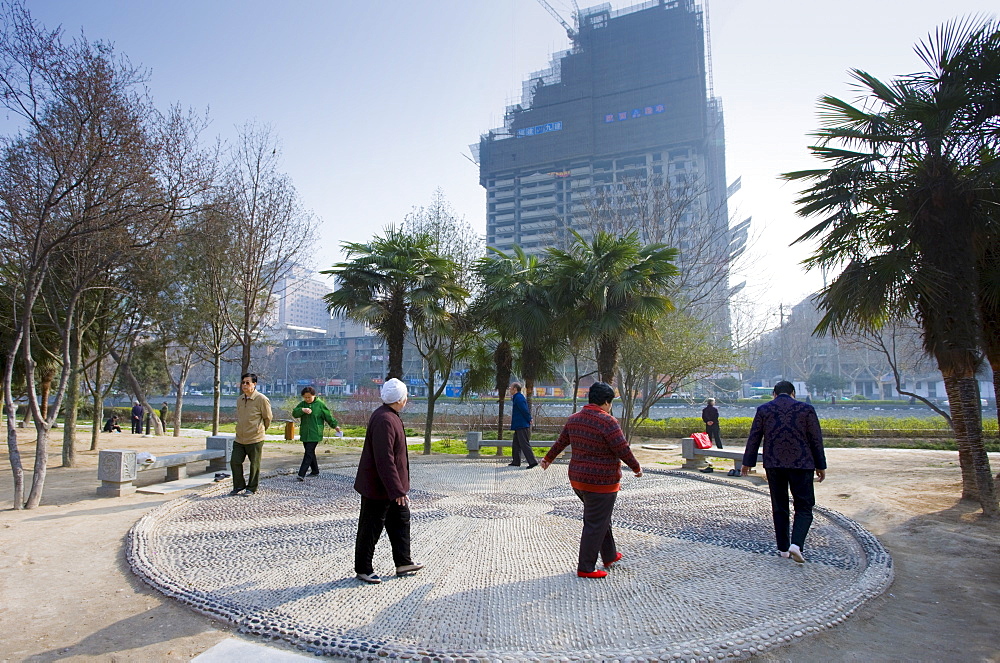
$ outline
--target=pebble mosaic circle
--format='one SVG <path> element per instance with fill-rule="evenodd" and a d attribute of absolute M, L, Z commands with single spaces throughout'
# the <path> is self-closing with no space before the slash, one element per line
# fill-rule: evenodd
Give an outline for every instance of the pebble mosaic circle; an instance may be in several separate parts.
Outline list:
<path fill-rule="evenodd" d="M 626 471 L 614 514 L 615 538 L 624 558 L 605 580 L 579 579 L 575 573 L 583 507 L 569 487 L 564 463 L 547 470 L 510 467 L 500 460 L 411 459 L 413 555 L 428 567 L 413 576 L 395 577 L 387 538 L 383 537 L 376 552 L 375 568 L 385 581 L 380 585 L 365 585 L 353 577 L 353 550 L 359 500 L 353 489 L 353 468 L 324 468 L 321 475 L 302 484 L 286 473 L 265 477 L 255 497 L 230 497 L 228 481 L 171 502 L 143 517 L 130 532 L 126 551 L 133 570 L 152 586 L 204 613 L 238 625 L 240 631 L 292 642 L 310 653 L 362 660 L 403 659 L 422 661 L 650 661 L 743 659 L 838 625 L 866 601 L 882 593 L 893 580 L 892 560 L 881 544 L 855 521 L 818 506 L 801 566 L 775 552 L 767 492 L 742 482 L 679 471 L 649 471 L 639 480 Z"/>

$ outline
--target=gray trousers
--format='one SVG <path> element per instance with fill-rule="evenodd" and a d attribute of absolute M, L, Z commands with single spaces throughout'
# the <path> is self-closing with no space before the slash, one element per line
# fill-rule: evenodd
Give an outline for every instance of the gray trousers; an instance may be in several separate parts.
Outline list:
<path fill-rule="evenodd" d="M 523 454 L 525 460 L 529 466 L 534 466 L 537 462 L 530 444 L 530 427 L 515 429 L 513 438 L 512 447 L 513 464 L 519 465 L 521 461 L 521 455 Z"/>

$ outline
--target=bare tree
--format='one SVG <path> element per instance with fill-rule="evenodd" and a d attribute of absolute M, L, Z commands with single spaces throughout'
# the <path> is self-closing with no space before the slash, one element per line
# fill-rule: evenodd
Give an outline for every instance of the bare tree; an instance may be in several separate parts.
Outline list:
<path fill-rule="evenodd" d="M 469 351 L 475 336 L 475 326 L 463 315 L 468 305 L 467 297 L 474 284 L 474 264 L 485 251 L 484 241 L 464 219 L 457 217 L 439 187 L 433 194 L 431 206 L 416 208 L 404 219 L 403 231 L 432 237 L 432 248 L 440 256 L 449 260 L 452 270 L 451 279 L 456 288 L 449 289 L 437 308 L 441 315 L 412 315 L 412 343 L 422 359 L 423 377 L 428 390 L 424 442 L 424 453 L 430 453 L 432 427 L 436 402 L 445 391 L 451 378 L 455 362 Z"/>
<path fill-rule="evenodd" d="M 745 270 L 750 263 L 749 218 L 732 228 L 720 226 L 719 218 L 725 219 L 727 206 L 724 198 L 720 203 L 702 177 L 695 172 L 681 172 L 667 174 L 654 172 L 621 178 L 615 182 L 596 186 L 584 200 L 589 228 L 592 233 L 602 230 L 620 236 L 637 231 L 643 243 L 661 243 L 679 250 L 677 265 L 680 271 L 672 295 L 678 304 L 702 320 L 712 320 L 718 334 L 728 325 L 727 305 L 743 285 L 730 286 L 731 276 Z"/>
<path fill-rule="evenodd" d="M 227 328 L 242 348 L 241 372 L 248 372 L 250 365 L 252 348 L 261 338 L 266 326 L 273 297 L 281 295 L 275 290 L 293 265 L 308 260 L 315 238 L 315 218 L 305 210 L 289 177 L 280 171 L 278 143 L 270 127 L 250 123 L 242 128 L 214 210 L 227 220 L 230 253 L 227 258 L 239 267 L 232 272 L 232 285 L 239 302 L 237 309 L 221 308 Z"/>
<path fill-rule="evenodd" d="M 706 377 L 733 363 L 733 353 L 725 343 L 715 339 L 707 324 L 684 312 L 673 311 L 664 315 L 657 325 L 655 332 L 642 336 L 634 335 L 627 337 L 622 346 L 618 369 L 618 384 L 622 402 L 622 427 L 627 439 L 631 437 L 637 425 L 649 417 L 650 409 L 663 398 L 686 386 Z"/>

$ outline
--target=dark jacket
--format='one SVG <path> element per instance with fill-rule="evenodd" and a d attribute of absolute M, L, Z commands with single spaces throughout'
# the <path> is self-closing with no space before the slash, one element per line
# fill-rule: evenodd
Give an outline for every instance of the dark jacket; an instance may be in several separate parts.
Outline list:
<path fill-rule="evenodd" d="M 772 468 L 825 470 L 827 466 L 819 421 L 813 406 L 796 400 L 786 394 L 782 394 L 757 408 L 748 438 L 742 464 L 751 468 L 755 465 L 760 445 L 764 441 L 763 456 L 763 468 Z"/>
<path fill-rule="evenodd" d="M 550 463 L 569 445 L 573 445 L 568 474 L 571 485 L 578 490 L 601 493 L 618 492 L 622 474 L 621 463 L 626 463 L 635 473 L 641 469 L 629 446 L 617 419 L 596 405 L 589 404 L 569 417 L 557 441 L 545 456 L 545 460 Z"/>
<path fill-rule="evenodd" d="M 388 405 L 383 405 L 374 411 L 369 420 L 364 444 L 354 485 L 355 490 L 364 497 L 371 499 L 394 500 L 407 494 L 410 488 L 409 479 L 408 453 L 404 429 L 399 414 Z"/>
<path fill-rule="evenodd" d="M 702 412 L 702 420 L 707 424 L 708 422 L 719 423 L 719 413 L 717 408 L 713 406 L 706 406 Z"/>
<path fill-rule="evenodd" d="M 510 429 L 513 430 L 530 427 L 532 420 L 525 396 L 520 392 L 516 392 L 511 398 L 512 407 L 511 422 Z"/>

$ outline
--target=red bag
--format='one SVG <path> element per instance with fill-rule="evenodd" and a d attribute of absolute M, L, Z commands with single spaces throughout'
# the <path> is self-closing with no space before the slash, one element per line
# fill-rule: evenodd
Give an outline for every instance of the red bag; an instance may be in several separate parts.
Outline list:
<path fill-rule="evenodd" d="M 690 434 L 693 439 L 695 447 L 701 449 L 707 449 L 712 448 L 713 445 L 707 433 L 705 432 L 698 432 Z"/>

